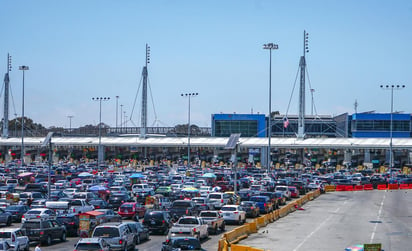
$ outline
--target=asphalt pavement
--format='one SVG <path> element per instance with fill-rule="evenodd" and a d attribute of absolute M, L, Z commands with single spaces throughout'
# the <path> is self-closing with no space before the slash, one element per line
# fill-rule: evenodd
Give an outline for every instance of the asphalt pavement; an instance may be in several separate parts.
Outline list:
<path fill-rule="evenodd" d="M 383 250 L 388 251 L 392 250 L 401 251 L 411 250 L 412 224 L 412 190 L 404 190 L 384 191 L 375 190 L 371 191 L 341 192 L 326 193 L 302 206 L 302 210 L 298 210 L 258 230 L 258 233 L 250 235 L 247 239 L 242 240 L 239 244 L 267 250 L 286 251 L 313 250 L 319 251 L 343 250 L 347 247 L 357 244 L 374 243 L 381 243 Z"/>

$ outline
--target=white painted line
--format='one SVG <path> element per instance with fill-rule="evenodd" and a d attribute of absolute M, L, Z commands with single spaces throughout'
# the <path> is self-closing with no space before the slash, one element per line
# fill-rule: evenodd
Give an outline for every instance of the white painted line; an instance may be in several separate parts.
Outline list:
<path fill-rule="evenodd" d="M 387 191 L 385 191 L 384 195 L 380 204 L 380 207 L 378 213 L 378 218 L 374 226 L 373 233 L 372 231 L 370 242 L 368 243 L 373 243 L 373 241 L 377 228 L 378 225 L 381 217 L 383 205 L 384 205 L 384 201 L 386 197 Z"/>
<path fill-rule="evenodd" d="M 292 251 L 297 251 L 302 245 L 322 227 L 325 223 L 331 219 L 334 215 L 331 215 L 326 219 L 314 230 L 308 235 L 304 238 L 304 240 Z M 341 208 L 340 207 L 338 208 L 334 211 L 333 212 L 333 213 L 337 213 Z"/>

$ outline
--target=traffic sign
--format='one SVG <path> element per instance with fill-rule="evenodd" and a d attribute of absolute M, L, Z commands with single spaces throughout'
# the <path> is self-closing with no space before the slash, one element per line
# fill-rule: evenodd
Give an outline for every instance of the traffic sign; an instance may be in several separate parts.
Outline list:
<path fill-rule="evenodd" d="M 364 251 L 381 251 L 381 245 L 382 247 L 381 243 L 376 243 L 374 244 L 364 244 Z"/>

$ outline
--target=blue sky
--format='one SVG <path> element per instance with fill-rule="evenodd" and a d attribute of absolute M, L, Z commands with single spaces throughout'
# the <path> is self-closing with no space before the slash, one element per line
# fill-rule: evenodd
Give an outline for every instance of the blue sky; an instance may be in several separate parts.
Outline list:
<path fill-rule="evenodd" d="M 13 69 L 10 75 L 14 105 L 10 103 L 10 114 L 21 116 L 22 74 L 18 69 L 18 65 L 28 65 L 31 69 L 26 72 L 25 91 L 25 115 L 47 127 L 56 126 L 69 127 L 68 115 L 72 115 L 72 127 L 99 123 L 99 106 L 91 97 L 111 97 L 111 101 L 102 103 L 102 121 L 113 127 L 116 123 L 116 96 L 118 96 L 119 114 L 121 103 L 129 121 L 127 126 L 140 125 L 140 97 L 132 115 L 133 103 L 140 84 L 142 68 L 145 63 L 145 43 L 151 47 L 151 61 L 149 65 L 149 81 L 153 103 L 149 93 L 148 125 L 170 126 L 187 123 L 188 100 L 181 97 L 181 93 L 198 92 L 199 96 L 191 99 L 191 122 L 202 127 L 211 125 L 211 113 L 268 113 L 269 52 L 261 48 L 264 43 L 272 42 L 279 45 L 279 50 L 273 52 L 272 71 L 272 110 L 290 114 L 298 114 L 298 91 L 294 92 L 289 110 L 288 105 L 303 48 L 303 30 L 309 33 L 309 52 L 306 56 L 310 85 L 307 80 L 306 112 L 311 113 L 310 87 L 314 89 L 314 101 L 318 115 L 336 115 L 346 112 L 353 113 L 355 99 L 359 104 L 358 111 L 390 112 L 390 92 L 380 89 L 380 84 L 405 84 L 407 88 L 395 92 L 394 110 L 409 113 L 412 103 L 410 99 L 412 85 L 411 54 L 412 28 L 412 2 L 375 0 L 321 1 L 230 0 L 202 1 L 184 0 L 154 1 L 122 0 L 73 0 L 69 1 L 47 0 L 0 0 L 0 26 L 2 33 L 0 41 L 0 74 L 4 76 L 7 68 L 7 53 L 11 53 Z"/>

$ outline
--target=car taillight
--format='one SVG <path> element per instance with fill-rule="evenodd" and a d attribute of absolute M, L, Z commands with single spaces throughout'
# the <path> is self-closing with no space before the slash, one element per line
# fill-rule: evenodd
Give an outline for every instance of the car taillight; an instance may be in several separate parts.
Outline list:
<path fill-rule="evenodd" d="M 196 228 L 193 228 L 193 231 L 196 232 Z"/>
<path fill-rule="evenodd" d="M 264 203 L 264 207 L 268 206 L 266 205 L 268 204 Z"/>
<path fill-rule="evenodd" d="M 123 240 L 121 238 L 119 241 L 119 244 L 122 244 L 123 242 Z"/>
<path fill-rule="evenodd" d="M 40 235 L 43 235 L 44 233 L 44 231 L 40 231 Z"/>
<path fill-rule="evenodd" d="M 37 215 L 36 218 L 41 218 L 41 216 L 39 215 Z"/>
<path fill-rule="evenodd" d="M 234 214 L 238 214 L 240 212 L 234 212 Z"/>
<path fill-rule="evenodd" d="M 255 208 L 253 207 L 249 208 L 252 210 Z"/>
<path fill-rule="evenodd" d="M 24 214 L 22 217 L 23 218 L 25 218 Z"/>
<path fill-rule="evenodd" d="M 12 235 L 12 242 L 15 242 L 15 237 L 16 236 Z"/>
<path fill-rule="evenodd" d="M 221 202 L 222 203 L 225 201 L 222 199 Z"/>
<path fill-rule="evenodd" d="M 74 225 L 76 223 L 72 222 L 67 223 L 70 225 Z"/>
<path fill-rule="evenodd" d="M 165 222 L 165 220 L 162 220 L 162 224 L 166 223 Z"/>

